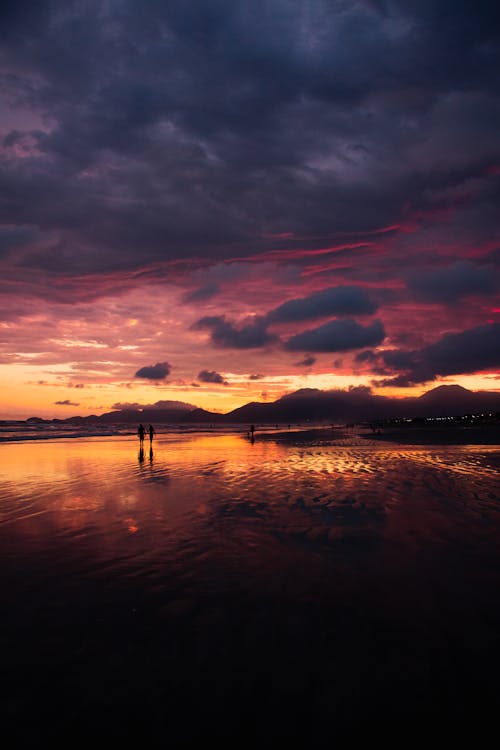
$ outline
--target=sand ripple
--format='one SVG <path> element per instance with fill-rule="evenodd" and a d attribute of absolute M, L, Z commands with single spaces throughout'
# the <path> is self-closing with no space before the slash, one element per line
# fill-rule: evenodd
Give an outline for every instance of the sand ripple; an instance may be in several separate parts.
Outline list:
<path fill-rule="evenodd" d="M 79 443 L 71 442 L 30 446 L 30 465 L 26 467 L 22 451 L 15 445 L 1 446 L 5 456 L 0 483 L 0 528 L 10 528 L 11 549 L 24 542 L 45 547 L 55 538 L 75 545 L 74 552 L 95 557 L 97 566 L 107 564 L 123 570 L 131 561 L 142 570 L 167 559 L 183 568 L 188 558 L 194 566 L 217 554 L 229 560 L 256 557 L 255 550 L 271 545 L 306 546 L 321 555 L 340 554 L 348 542 L 366 557 L 377 546 L 424 548 L 429 542 L 445 544 L 452 537 L 484 538 L 499 521 L 498 482 L 498 448 L 479 446 L 408 447 L 383 445 L 362 441 L 284 445 L 268 440 L 251 444 L 240 436 L 157 442 L 152 456 L 139 457 L 135 442 L 126 439 Z"/>

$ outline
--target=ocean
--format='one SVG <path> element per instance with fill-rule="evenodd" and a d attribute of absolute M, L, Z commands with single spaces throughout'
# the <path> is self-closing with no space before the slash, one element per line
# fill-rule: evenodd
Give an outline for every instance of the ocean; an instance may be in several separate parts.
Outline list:
<path fill-rule="evenodd" d="M 160 428 L 151 448 L 147 439 L 141 452 L 133 425 L 100 431 L 5 424 L 0 449 L 0 550 L 2 577 L 2 621 L 3 727 L 14 731 L 19 742 L 87 738 L 185 746 L 214 741 L 233 747 L 271 747 L 293 740 L 308 748 L 347 739 L 400 737 L 402 746 L 417 735 L 444 739 L 476 737 L 494 726 L 500 705 L 500 603 L 499 486 L 500 446 L 381 443 L 354 430 L 258 429 L 252 442 L 245 426 Z"/>

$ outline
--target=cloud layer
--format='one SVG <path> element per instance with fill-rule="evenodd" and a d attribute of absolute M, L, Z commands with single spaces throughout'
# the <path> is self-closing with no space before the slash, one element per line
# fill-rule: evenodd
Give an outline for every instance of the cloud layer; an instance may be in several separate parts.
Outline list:
<path fill-rule="evenodd" d="M 497 3 L 418 0 L 352 1 L 228 0 L 161 3 L 157 0 L 72 3 L 1 3 L 0 104 L 0 365 L 0 386 L 41 384 L 38 398 L 63 407 L 71 393 L 43 391 L 85 385 L 85 409 L 129 401 L 129 388 L 177 388 L 166 396 L 188 400 L 191 387 L 207 393 L 217 382 L 199 380 L 199 372 L 227 373 L 227 388 L 212 388 L 216 395 L 246 401 L 252 372 L 261 375 L 272 398 L 285 390 L 302 367 L 302 378 L 335 373 L 353 381 L 378 379 L 380 389 L 447 377 L 495 375 L 499 363 L 492 351 L 500 318 L 500 87 L 500 10 Z M 343 351 L 342 362 L 324 355 Z"/>
<path fill-rule="evenodd" d="M 427 2 L 345 3 L 258 1 L 251 6 L 241 0 L 162 4 L 152 0 L 106 4 L 92 0 L 84 6 L 53 2 L 40 9 L 33 3 L 2 11 L 4 96 L 15 112 L 3 134 L 2 219 L 18 225 L 39 227 L 50 249 L 52 271 L 103 271 L 192 256 L 225 258 L 289 244 L 296 235 L 326 236 L 341 232 L 365 233 L 400 220 L 406 209 L 414 216 L 451 209 L 458 201 L 467 202 L 466 189 L 483 193 L 481 212 L 485 221 L 493 194 L 470 179 L 481 180 L 498 151 L 499 102 L 497 77 L 499 13 L 494 4 L 483 0 L 468 12 L 466 5 L 444 0 L 437 9 Z M 46 250 L 29 254 L 28 264 L 51 265 Z"/>

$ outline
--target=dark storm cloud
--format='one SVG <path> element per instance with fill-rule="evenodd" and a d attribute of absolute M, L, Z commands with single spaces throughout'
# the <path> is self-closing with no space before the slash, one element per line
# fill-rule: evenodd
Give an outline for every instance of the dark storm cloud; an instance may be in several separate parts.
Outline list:
<path fill-rule="evenodd" d="M 456 333 L 447 333 L 434 343 L 419 350 L 388 350 L 381 353 L 381 359 L 387 369 L 379 368 L 380 374 L 399 371 L 399 373 L 385 379 L 382 384 L 406 386 L 431 381 L 440 376 L 468 374 L 500 367 L 500 323 L 483 325 Z"/>
<path fill-rule="evenodd" d="M 417 299 L 433 302 L 440 302 L 444 304 L 455 303 L 465 296 L 494 294 L 499 288 L 499 272 L 493 265 L 478 265 L 469 261 L 458 261 L 448 267 L 422 271 L 415 271 L 407 277 L 407 286 Z"/>
<path fill-rule="evenodd" d="M 141 368 L 135 373 L 135 377 L 139 378 L 143 378 L 153 380 L 161 380 L 166 378 L 170 373 L 171 369 L 171 365 L 167 362 L 159 362 L 154 365 L 149 366 L 145 366 Z"/>
<path fill-rule="evenodd" d="M 132 267 L 168 259 L 240 257 L 273 247 L 271 236 L 287 233 L 329 236 L 341 232 L 365 232 L 392 224 L 412 210 L 424 215 L 450 205 L 449 193 L 500 159 L 498 88 L 500 10 L 491 2 L 393 0 L 386 2 L 329 3 L 271 0 L 194 0 L 189 3 L 134 2 L 106 3 L 90 0 L 86 3 L 1 3 L 3 91 L 10 106 L 32 114 L 5 134 L 0 181 L 0 222 L 34 225 L 58 235 L 51 272 L 69 274 Z M 488 196 L 477 197 L 475 213 L 487 232 L 495 220 Z M 44 257 L 32 261 L 44 268 Z"/>
<path fill-rule="evenodd" d="M 251 318 L 239 325 L 235 325 L 224 316 L 207 316 L 198 321 L 192 328 L 211 330 L 211 338 L 213 343 L 221 347 L 242 349 L 263 347 L 279 340 L 277 336 L 270 333 L 267 328 L 274 323 L 288 323 L 335 315 L 370 314 L 377 310 L 377 305 L 362 288 L 353 286 L 339 286 L 320 291 L 303 298 L 289 300 L 265 315 Z M 345 333 L 353 337 L 354 345 L 346 348 L 356 348 L 378 342 L 377 337 L 380 333 L 378 326 L 366 329 L 350 319 L 343 326 L 339 320 L 327 324 L 329 331 L 334 332 L 334 338 L 342 348 L 340 337 Z M 307 336 L 313 336 L 314 332 L 308 331 L 289 339 L 285 346 L 290 349 L 308 349 L 313 347 L 299 345 L 295 346 L 295 341 L 308 340 Z M 299 365 L 310 366 L 316 361 L 314 357 L 308 357 Z M 365 343 L 357 344 L 358 339 L 364 341 L 363 336 L 368 337 Z M 343 350 L 326 348 L 320 350 L 329 351 Z M 318 347 L 321 333 L 315 339 Z"/>
<path fill-rule="evenodd" d="M 422 353 L 422 358 L 433 370 L 435 374 L 446 375 L 461 373 L 469 373 L 500 366 L 500 324 L 487 324 L 457 333 L 450 333 L 443 336 L 435 343 L 424 349 Z"/>
<path fill-rule="evenodd" d="M 186 294 L 183 299 L 184 302 L 189 303 L 207 300 L 215 296 L 219 293 L 220 289 L 218 285 L 211 283 L 194 290 Z"/>
<path fill-rule="evenodd" d="M 355 361 L 362 363 L 368 362 L 369 363 L 378 362 L 380 356 L 374 352 L 370 350 L 366 350 L 355 355 Z"/>
<path fill-rule="evenodd" d="M 225 348 L 245 349 L 258 348 L 263 347 L 276 341 L 278 339 L 267 331 L 267 320 L 263 317 L 257 317 L 250 319 L 250 322 L 237 326 L 228 320 L 223 316 L 206 316 L 198 321 L 193 327 L 196 330 L 207 329 L 211 331 L 211 340 L 217 346 Z"/>
<path fill-rule="evenodd" d="M 304 298 L 289 300 L 268 313 L 267 317 L 270 322 L 292 322 L 324 317 L 340 315 L 368 315 L 374 313 L 378 307 L 365 290 L 355 286 L 339 286 L 316 292 Z"/>
<path fill-rule="evenodd" d="M 31 241 L 37 237 L 37 231 L 30 227 L 18 226 L 7 226 L 3 227 L 0 227 L 0 258 L 10 252 L 14 249 Z"/>
<path fill-rule="evenodd" d="M 336 352 L 353 350 L 368 346 L 375 346 L 381 343 L 385 337 L 385 332 L 382 323 L 377 320 L 365 327 L 352 319 L 337 319 L 329 322 L 315 329 L 308 330 L 291 337 L 285 343 L 285 348 L 292 351 L 299 350 L 321 352 Z"/>
<path fill-rule="evenodd" d="M 317 361 L 316 357 L 315 357 L 311 355 L 307 355 L 301 360 L 295 363 L 294 362 L 295 366 L 302 367 L 310 367 L 315 364 L 316 360 Z"/>
<path fill-rule="evenodd" d="M 197 377 L 200 382 L 216 384 L 220 384 L 227 385 L 227 381 L 218 373 L 215 371 L 203 370 L 198 373 Z"/>

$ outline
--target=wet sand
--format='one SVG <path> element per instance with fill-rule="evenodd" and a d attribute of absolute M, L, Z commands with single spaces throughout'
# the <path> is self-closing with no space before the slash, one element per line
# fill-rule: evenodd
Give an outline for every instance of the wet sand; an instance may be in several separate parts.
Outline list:
<path fill-rule="evenodd" d="M 382 427 L 378 435 L 371 432 L 365 432 L 364 437 L 378 442 L 387 441 L 409 445 L 500 445 L 500 424 L 485 424 L 483 425 L 446 426 L 440 427 L 418 426 L 408 426 L 398 427 L 394 426 Z"/>
<path fill-rule="evenodd" d="M 424 446 L 445 445 L 483 445 L 500 446 L 500 424 L 492 424 L 478 425 L 452 425 L 434 426 L 414 424 L 404 425 L 387 425 L 378 427 L 374 430 L 364 426 L 356 425 L 351 428 L 339 426 L 328 426 L 302 427 L 294 429 L 271 429 L 263 425 L 254 435 L 262 440 L 270 440 L 289 445 L 307 444 L 316 445 L 323 444 L 360 445 L 363 441 L 372 445 L 386 441 L 403 445 L 420 445 Z"/>
<path fill-rule="evenodd" d="M 212 740 L 233 747 L 272 747 L 292 739 L 309 748 L 364 736 L 371 741 L 397 736 L 403 744 L 418 735 L 449 740 L 469 734 L 477 739 L 495 724 L 499 703 L 500 560 L 498 471 L 499 445 L 411 445 L 384 443 L 357 435 L 321 432 L 291 436 L 257 434 L 253 445 L 245 435 L 178 439 L 162 436 L 140 456 L 135 441 L 125 438 L 101 438 L 0 446 L 0 538 L 3 610 L 2 627 L 5 727 L 15 728 L 19 741 L 85 737 L 182 747 Z"/>

